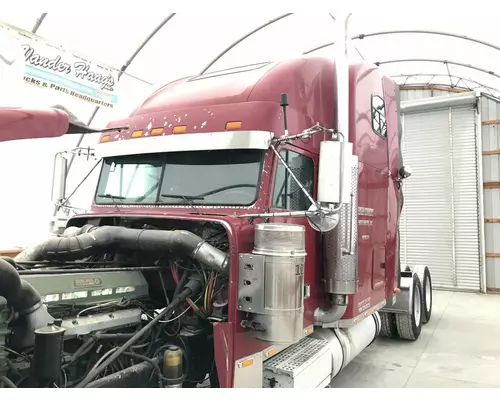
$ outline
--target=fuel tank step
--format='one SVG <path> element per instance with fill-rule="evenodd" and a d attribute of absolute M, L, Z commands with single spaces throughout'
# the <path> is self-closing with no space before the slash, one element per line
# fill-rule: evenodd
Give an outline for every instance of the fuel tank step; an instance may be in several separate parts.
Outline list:
<path fill-rule="evenodd" d="M 264 362 L 263 388 L 312 388 L 321 387 L 326 376 L 318 371 L 326 371 L 328 376 L 331 369 L 332 361 L 327 340 L 310 337 L 306 337 L 295 344 L 291 346 Z"/>
<path fill-rule="evenodd" d="M 322 388 L 328 386 L 333 378 L 367 347 L 372 343 L 379 333 L 381 324 L 379 315 L 377 312 L 358 323 L 348 328 L 337 329 L 321 328 L 316 329 L 312 335 L 304 338 L 295 344 L 263 362 L 263 387 L 268 388 Z"/>

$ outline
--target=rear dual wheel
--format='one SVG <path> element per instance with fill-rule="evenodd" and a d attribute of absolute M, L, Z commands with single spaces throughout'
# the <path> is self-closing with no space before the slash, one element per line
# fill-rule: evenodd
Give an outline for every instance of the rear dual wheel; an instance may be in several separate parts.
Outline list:
<path fill-rule="evenodd" d="M 431 318 L 432 312 L 433 295 L 432 290 L 432 282 L 430 272 L 427 266 L 421 267 L 416 271 L 422 283 L 422 289 L 423 293 L 422 300 L 422 321 L 424 325 L 429 322 Z"/>
<path fill-rule="evenodd" d="M 422 307 L 423 303 L 422 299 L 423 295 L 422 284 L 417 274 L 413 274 L 413 279 L 412 284 L 413 288 L 412 292 L 412 312 L 410 315 L 406 314 L 396 314 L 395 317 L 398 334 L 403 339 L 413 341 L 417 340 L 421 332 L 423 323 L 422 316 L 423 318 Z"/>
<path fill-rule="evenodd" d="M 406 340 L 414 341 L 417 340 L 421 333 L 423 321 L 423 310 L 424 306 L 423 301 L 423 291 L 421 282 L 417 274 L 413 274 L 412 285 L 412 297 L 410 300 L 412 304 L 412 314 L 400 314 L 381 312 L 381 336 L 393 338 L 400 338 Z"/>
<path fill-rule="evenodd" d="M 381 324 L 380 336 L 384 337 L 393 338 L 398 338 L 399 336 L 397 329 L 395 315 L 396 314 L 392 313 L 380 312 Z"/>

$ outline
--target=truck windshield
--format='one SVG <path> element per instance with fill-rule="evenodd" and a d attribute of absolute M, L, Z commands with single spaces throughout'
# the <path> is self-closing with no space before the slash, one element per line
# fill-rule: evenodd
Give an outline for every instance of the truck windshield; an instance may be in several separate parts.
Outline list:
<path fill-rule="evenodd" d="M 239 150 L 196 151 L 114 157 L 105 159 L 99 180 L 95 201 L 96 204 L 170 204 L 229 205 L 241 206 L 253 204 L 257 200 L 264 150 Z"/>

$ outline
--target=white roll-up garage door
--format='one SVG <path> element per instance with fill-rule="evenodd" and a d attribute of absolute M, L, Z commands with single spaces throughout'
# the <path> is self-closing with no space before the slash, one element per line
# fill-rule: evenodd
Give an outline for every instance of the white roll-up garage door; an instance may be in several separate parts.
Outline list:
<path fill-rule="evenodd" d="M 430 269 L 434 286 L 447 289 L 480 291 L 481 281 L 481 257 L 479 213 L 477 145 L 476 130 L 476 93 L 469 93 L 441 98 L 434 98 L 402 103 L 402 124 L 403 128 L 402 149 L 404 164 L 412 167 L 412 176 L 403 183 L 404 207 L 400 223 L 401 247 L 401 264 L 426 264 Z"/>

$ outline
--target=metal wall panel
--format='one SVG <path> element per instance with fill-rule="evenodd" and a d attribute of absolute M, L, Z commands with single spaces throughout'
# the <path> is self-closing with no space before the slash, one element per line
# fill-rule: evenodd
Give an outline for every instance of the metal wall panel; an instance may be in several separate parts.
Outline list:
<path fill-rule="evenodd" d="M 421 99 L 425 98 L 432 97 L 431 95 L 432 93 L 430 89 L 423 89 L 421 90 L 401 90 L 400 95 L 401 101 L 405 101 Z"/>
<path fill-rule="evenodd" d="M 491 291 L 500 291 L 500 189 L 484 187 L 485 236 L 486 268 L 487 288 Z M 480 106 L 482 125 L 482 145 L 483 155 L 482 159 L 483 165 L 483 181 L 492 183 L 496 182 L 500 182 L 500 155 L 490 153 L 498 153 L 500 148 L 500 125 L 496 121 L 500 119 L 500 105 L 499 101 L 483 95 L 481 98 L 481 108 Z"/>
<path fill-rule="evenodd" d="M 481 258 L 479 210 L 476 126 L 475 105 L 446 107 L 438 104 L 434 110 L 407 112 L 403 114 L 403 151 L 404 163 L 413 167 L 413 174 L 404 184 L 405 204 L 400 225 L 402 262 L 408 264 L 427 264 L 430 268 L 434 286 L 448 289 L 480 291 L 481 287 Z"/>
<path fill-rule="evenodd" d="M 474 106 L 454 107 L 450 108 L 451 120 L 451 126 L 453 186 L 454 229 L 455 233 L 454 243 L 455 253 L 455 286 L 459 288 L 480 291 L 481 275 L 480 271 L 481 261 L 479 202 L 478 166 L 476 128 L 476 111 Z"/>

